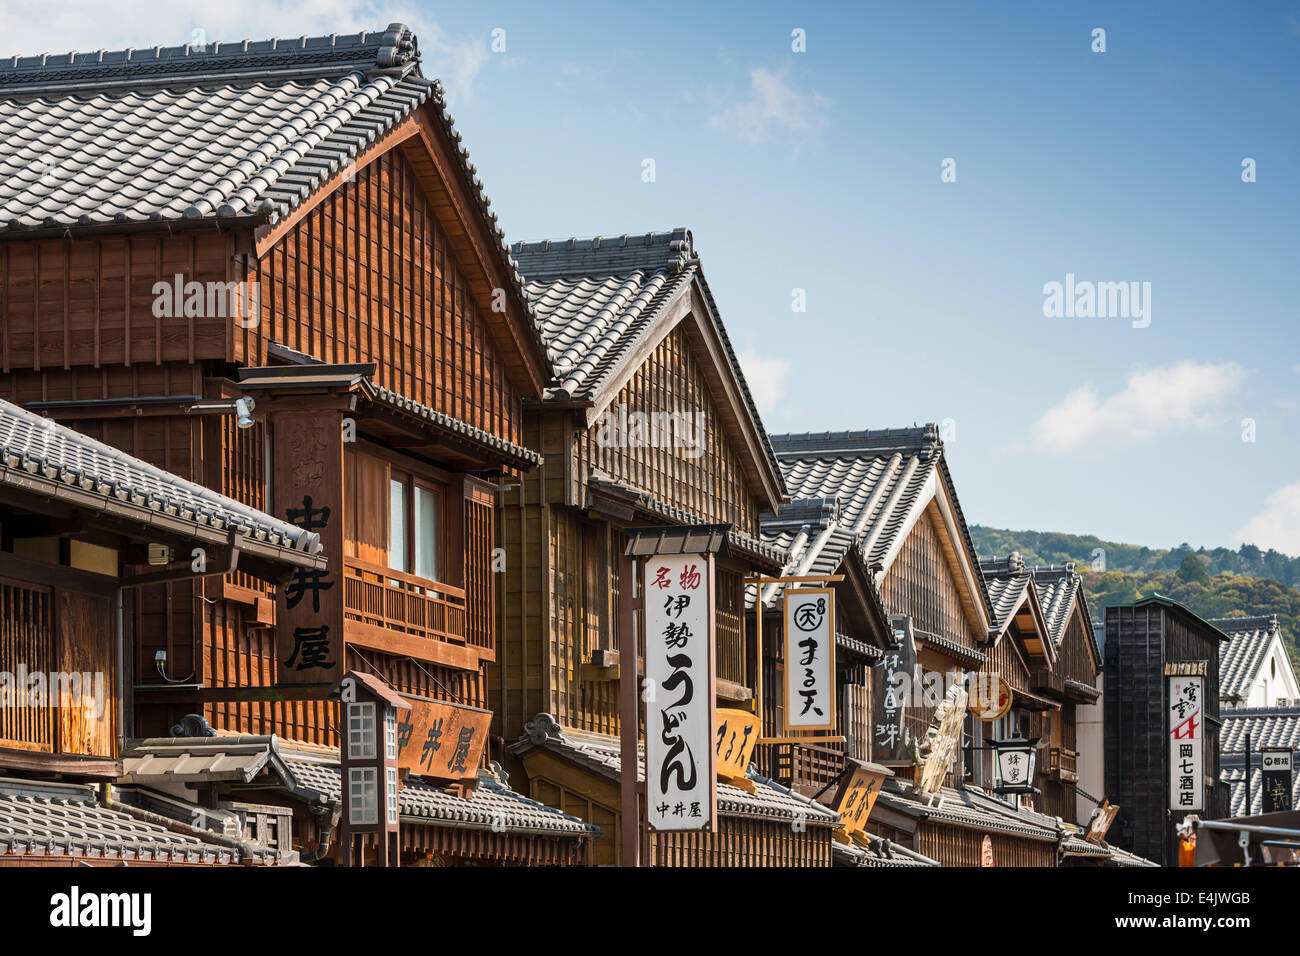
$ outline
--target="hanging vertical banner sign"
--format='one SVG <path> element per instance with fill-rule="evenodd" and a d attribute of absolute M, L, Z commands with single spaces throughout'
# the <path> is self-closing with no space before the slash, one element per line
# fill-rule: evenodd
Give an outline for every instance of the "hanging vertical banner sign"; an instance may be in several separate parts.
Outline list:
<path fill-rule="evenodd" d="M 1169 736 L 1170 752 L 1170 810 L 1188 812 L 1203 810 L 1204 753 L 1203 677 L 1197 676 L 1175 676 L 1168 677 Z"/>
<path fill-rule="evenodd" d="M 1293 810 L 1292 792 L 1293 788 L 1292 775 L 1293 755 L 1291 749 L 1261 749 L 1263 813 L 1285 812 Z"/>
<path fill-rule="evenodd" d="M 789 588 L 784 593 L 784 621 L 785 731 L 834 730 L 836 725 L 835 644 L 834 591 L 828 588 Z"/>
<path fill-rule="evenodd" d="M 649 826 L 657 830 L 687 830 L 712 829 L 715 814 L 716 782 L 713 605 L 713 561 L 710 555 L 652 555 L 644 560 L 645 644 L 646 760 L 646 803 Z"/>
<path fill-rule="evenodd" d="M 913 685 L 917 661 L 916 649 L 908 619 L 901 618 L 895 622 L 894 641 L 881 662 L 872 668 L 873 684 L 872 752 L 872 760 L 895 762 L 910 761 L 902 718 L 908 692 Z"/>

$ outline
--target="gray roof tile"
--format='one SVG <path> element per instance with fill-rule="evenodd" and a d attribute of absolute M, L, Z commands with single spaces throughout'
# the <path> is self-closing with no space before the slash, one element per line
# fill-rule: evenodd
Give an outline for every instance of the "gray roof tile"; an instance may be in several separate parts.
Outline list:
<path fill-rule="evenodd" d="M 278 222 L 363 151 L 427 103 L 456 150 L 462 174 L 496 243 L 496 253 L 535 325 L 536 320 L 497 217 L 446 103 L 442 83 L 422 77 L 417 37 L 402 23 L 393 23 L 384 31 L 289 39 L 21 57 L 0 60 L 0 232 L 140 224 L 239 217 Z"/>
<path fill-rule="evenodd" d="M 87 786 L 0 779 L 0 855 L 74 857 L 92 859 L 159 861 L 178 863 L 239 863 L 239 853 L 231 847 L 182 834 L 97 803 L 94 792 Z"/>
<path fill-rule="evenodd" d="M 566 837 L 598 837 L 601 831 L 577 818 L 517 793 L 488 774 L 480 772 L 476 789 L 470 797 L 461 797 L 419 777 L 409 775 L 398 796 L 401 816 L 417 821 L 426 820 L 432 825 L 459 826 L 475 829 L 489 829 L 503 826 L 512 832 L 542 833 Z M 341 799 L 341 770 L 337 763 L 309 762 L 290 759 L 285 762 L 300 787 L 316 791 L 336 800 Z"/>
<path fill-rule="evenodd" d="M 1223 703 L 1231 698 L 1240 700 L 1247 694 L 1264 659 L 1274 634 L 1280 635 L 1280 625 L 1276 615 L 1265 616 L 1218 618 L 1208 621 L 1230 636 L 1231 640 L 1220 650 L 1220 698 Z"/>
<path fill-rule="evenodd" d="M 320 550 L 319 536 L 152 465 L 54 421 L 0 399 L 0 482 L 31 490 L 36 482 L 72 488 L 87 499 L 88 507 L 125 507 L 141 521 L 148 524 L 151 515 L 165 515 L 194 527 L 227 532 L 235 530 L 249 538 L 281 550 L 317 554 Z"/>
<path fill-rule="evenodd" d="M 757 786 L 754 795 L 720 780 L 717 785 L 718 810 L 720 814 L 756 818 L 803 819 L 809 826 L 840 826 L 839 814 L 756 773 L 751 767 L 746 774 Z M 542 747 L 612 779 L 621 778 L 621 744 L 616 737 L 561 730 L 553 733 L 538 732 L 534 735 L 526 735 L 509 745 L 512 751 L 520 754 L 536 747 Z M 645 776 L 643 744 L 638 753 L 638 780 L 644 781 Z M 549 719 L 539 726 L 555 728 L 554 721 Z"/>

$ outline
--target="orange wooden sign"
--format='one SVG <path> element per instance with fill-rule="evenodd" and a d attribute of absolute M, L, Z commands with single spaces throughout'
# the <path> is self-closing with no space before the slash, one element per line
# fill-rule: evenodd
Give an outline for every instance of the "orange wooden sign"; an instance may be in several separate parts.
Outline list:
<path fill-rule="evenodd" d="M 1084 838 L 1090 842 L 1099 843 L 1103 841 L 1118 811 L 1119 807 L 1110 805 L 1107 798 L 1097 809 L 1090 821 Z"/>
<path fill-rule="evenodd" d="M 412 774 L 435 779 L 458 780 L 476 777 L 491 720 L 491 712 L 452 703 L 408 698 L 412 710 L 398 713 L 398 766 Z"/>
<path fill-rule="evenodd" d="M 717 774 L 721 779 L 743 780 L 760 736 L 760 722 L 757 715 L 742 710 L 718 708 L 716 712 L 715 728 L 715 749 L 717 757 Z"/>
<path fill-rule="evenodd" d="M 846 784 L 842 784 L 833 807 L 839 812 L 846 834 L 850 834 L 864 832 L 866 823 L 873 808 L 885 777 L 889 775 L 885 768 L 873 766 L 868 767 L 860 766 L 856 768 Z"/>

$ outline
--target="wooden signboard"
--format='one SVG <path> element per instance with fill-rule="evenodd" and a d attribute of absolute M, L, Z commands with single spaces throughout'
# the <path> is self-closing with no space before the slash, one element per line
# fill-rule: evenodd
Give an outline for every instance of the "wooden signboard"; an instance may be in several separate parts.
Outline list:
<path fill-rule="evenodd" d="M 439 780 L 460 780 L 473 778 L 477 775 L 492 715 L 489 711 L 448 702 L 424 700 L 407 697 L 412 709 L 400 715 L 397 729 L 398 745 L 398 766 L 411 774 Z"/>
<path fill-rule="evenodd" d="M 645 679 L 643 698 L 646 703 L 646 804 L 648 824 L 655 830 L 712 830 L 715 824 L 716 786 L 714 654 L 713 557 L 705 554 L 654 555 L 644 561 Z"/>
<path fill-rule="evenodd" d="M 970 680 L 969 709 L 976 718 L 984 722 L 993 722 L 999 719 L 1009 711 L 1013 702 L 1013 692 L 1008 682 L 1003 677 L 980 672 Z"/>
<path fill-rule="evenodd" d="M 746 711 L 727 708 L 719 708 L 716 715 L 715 746 L 718 778 L 739 783 L 746 780 L 746 770 L 751 760 L 760 735 L 760 721 L 757 715 Z"/>
<path fill-rule="evenodd" d="M 828 588 L 789 588 L 784 592 L 785 732 L 822 730 L 833 731 L 836 726 L 835 639 L 834 591 Z"/>
<path fill-rule="evenodd" d="M 1203 706 L 1204 677 L 1172 675 L 1168 677 L 1169 776 L 1170 810 L 1185 813 L 1204 810 L 1204 727 Z"/>
<path fill-rule="evenodd" d="M 845 833 L 850 836 L 865 832 L 865 826 L 885 778 L 893 774 L 885 768 L 874 765 L 856 766 L 849 778 L 841 784 L 833 805 L 840 814 Z"/>
<path fill-rule="evenodd" d="M 1085 840 L 1095 843 L 1102 843 L 1118 811 L 1119 807 L 1110 805 L 1107 798 L 1094 812 L 1089 822 L 1087 830 L 1084 836 Z"/>
<path fill-rule="evenodd" d="M 990 835 L 985 835 L 982 840 L 981 847 L 981 867 L 995 867 L 992 841 Z"/>
<path fill-rule="evenodd" d="M 908 761 L 907 737 L 903 721 L 907 690 L 913 685 L 917 664 L 917 653 L 909 621 L 901 619 L 896 622 L 893 645 L 886 650 L 883 660 L 872 668 L 873 682 L 872 695 L 873 707 L 871 756 L 874 761 L 899 762 Z"/>
<path fill-rule="evenodd" d="M 342 677 L 344 661 L 344 584 L 341 571 L 344 549 L 342 417 L 336 409 L 303 410 L 273 413 L 276 515 L 297 526 L 318 534 L 329 565 L 325 570 L 297 568 L 288 583 L 277 589 L 277 637 L 278 683 L 287 684 L 335 683 Z"/>
<path fill-rule="evenodd" d="M 955 754 L 960 740 L 967 704 L 968 695 L 960 685 L 953 685 L 937 707 L 920 748 L 923 755 L 919 787 L 922 792 L 931 795 L 938 792 Z"/>
<path fill-rule="evenodd" d="M 1261 748 L 1262 794 L 1263 798 L 1262 807 L 1264 813 L 1284 812 L 1293 810 L 1292 792 L 1293 752 L 1288 746 L 1284 748 Z"/>

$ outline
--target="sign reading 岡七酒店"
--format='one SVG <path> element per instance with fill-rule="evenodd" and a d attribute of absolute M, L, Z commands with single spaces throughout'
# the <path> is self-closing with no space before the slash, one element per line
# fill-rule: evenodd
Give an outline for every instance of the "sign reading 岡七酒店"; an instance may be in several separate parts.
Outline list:
<path fill-rule="evenodd" d="M 834 591 L 827 588 L 789 588 L 784 593 L 785 730 L 834 730 L 836 722 L 834 655 Z"/>
<path fill-rule="evenodd" d="M 412 774 L 439 779 L 456 780 L 470 778 L 477 775 L 492 715 L 489 711 L 448 702 L 407 698 L 412 708 L 399 714 L 397 729 L 398 766 Z"/>
<path fill-rule="evenodd" d="M 1170 752 L 1170 810 L 1177 812 L 1203 811 L 1204 770 L 1203 755 L 1204 732 L 1203 697 L 1203 678 L 1199 676 L 1185 676 L 1171 675 L 1168 679 L 1169 738 Z"/>
<path fill-rule="evenodd" d="M 644 559 L 644 575 L 646 746 L 646 803 L 648 824 L 655 830 L 685 830 L 712 829 L 716 799 L 713 655 L 713 565 L 711 555 L 655 555 Z"/>

